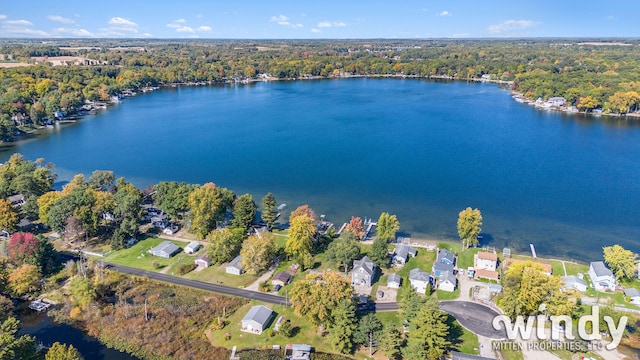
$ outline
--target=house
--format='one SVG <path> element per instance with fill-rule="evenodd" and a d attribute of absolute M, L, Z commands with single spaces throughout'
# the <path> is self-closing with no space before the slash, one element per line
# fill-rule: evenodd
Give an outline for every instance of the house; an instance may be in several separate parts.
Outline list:
<path fill-rule="evenodd" d="M 239 255 L 231 261 L 226 267 L 226 273 L 232 274 L 235 275 L 241 275 L 244 271 L 243 266 L 242 268 L 241 262 L 242 258 L 241 255 Z"/>
<path fill-rule="evenodd" d="M 393 260 L 393 264 L 404 265 L 408 261 L 410 256 L 414 258 L 417 254 L 417 249 L 410 246 L 404 245 L 397 245 L 394 251 Z"/>
<path fill-rule="evenodd" d="M 487 270 L 483 269 L 477 269 L 479 270 L 475 270 L 475 275 L 473 276 L 477 279 L 485 279 L 498 281 L 499 279 L 499 273 L 496 271 Z"/>
<path fill-rule="evenodd" d="M 204 253 L 200 255 L 194 260 L 196 266 L 202 267 L 205 268 L 209 267 L 211 264 L 211 260 L 207 257 L 205 253 Z"/>
<path fill-rule="evenodd" d="M 7 200 L 11 202 L 11 204 L 15 207 L 22 207 L 26 202 L 25 196 L 22 194 L 17 194 L 15 195 L 14 195 L 7 197 Z"/>
<path fill-rule="evenodd" d="M 624 291 L 625 296 L 629 297 L 629 301 L 634 304 L 636 305 L 640 305 L 640 290 L 639 290 L 635 288 L 626 288 Z"/>
<path fill-rule="evenodd" d="M 419 293 L 424 294 L 426 293 L 426 289 L 428 285 L 433 285 L 434 278 L 428 273 L 418 268 L 410 270 L 409 278 L 411 286 Z"/>
<path fill-rule="evenodd" d="M 616 285 L 616 280 L 613 274 L 610 269 L 609 270 L 601 260 L 597 262 L 591 262 L 590 267 L 588 273 L 590 277 L 592 283 L 595 290 L 600 291 L 615 291 Z"/>
<path fill-rule="evenodd" d="M 477 271 L 477 269 L 481 269 L 493 271 L 496 271 L 497 267 L 497 263 L 498 259 L 497 254 L 488 252 L 479 252 L 474 255 L 474 267 Z"/>
<path fill-rule="evenodd" d="M 271 282 L 273 286 L 278 285 L 282 286 L 281 287 L 286 285 L 291 281 L 292 277 L 288 272 L 277 272 L 272 278 Z"/>
<path fill-rule="evenodd" d="M 587 284 L 585 280 L 576 276 L 570 275 L 572 276 L 565 276 L 561 277 L 561 278 L 564 283 L 564 289 L 574 289 L 581 292 L 586 292 L 587 290 Z"/>
<path fill-rule="evenodd" d="M 549 264 L 535 262 L 516 259 L 510 258 L 506 258 L 502 264 L 503 268 L 506 269 L 512 264 L 517 263 L 521 263 L 528 262 L 532 264 L 537 265 L 543 268 L 545 270 L 543 270 L 546 275 L 551 276 L 552 274 L 552 266 Z"/>
<path fill-rule="evenodd" d="M 446 249 L 441 249 L 438 253 L 436 260 L 433 265 L 432 270 L 435 277 L 440 277 L 443 272 L 449 272 L 453 273 L 456 259 L 452 253 Z"/>
<path fill-rule="evenodd" d="M 285 347 L 285 357 L 290 360 L 309 360 L 311 351 L 312 350 L 310 345 L 302 344 L 287 344 Z"/>
<path fill-rule="evenodd" d="M 268 327 L 269 322 L 272 320 L 273 314 L 272 310 L 262 305 L 253 306 L 244 317 L 241 322 L 242 324 L 241 331 L 247 332 L 255 334 L 261 334 L 264 329 Z"/>
<path fill-rule="evenodd" d="M 164 214 L 158 214 L 160 215 L 155 215 L 151 217 L 151 222 L 152 226 L 164 229 L 168 226 L 169 226 L 169 222 L 168 217 Z"/>
<path fill-rule="evenodd" d="M 438 279 L 437 288 L 440 290 L 451 292 L 455 291 L 455 290 L 457 286 L 457 279 L 453 272 L 454 271 L 444 271 L 446 272 L 442 272 Z"/>
<path fill-rule="evenodd" d="M 375 265 L 369 257 L 365 255 L 362 259 L 353 261 L 352 280 L 352 284 L 357 284 L 362 285 L 371 286 L 375 275 Z"/>
<path fill-rule="evenodd" d="M 176 254 L 182 249 L 170 241 L 165 241 L 157 246 L 149 250 L 152 255 L 164 258 L 169 258 Z"/>
<path fill-rule="evenodd" d="M 17 227 L 20 231 L 25 232 L 33 230 L 35 227 L 35 225 L 29 220 L 25 218 L 26 219 L 22 219 L 18 222 Z"/>
<path fill-rule="evenodd" d="M 562 106 L 566 105 L 566 99 L 563 97 L 552 97 L 548 99 L 545 104 L 546 104 L 549 106 Z"/>
<path fill-rule="evenodd" d="M 392 273 L 388 275 L 387 282 L 387 287 L 392 288 L 398 288 L 401 286 L 402 282 L 402 277 L 396 273 Z"/>
<path fill-rule="evenodd" d="M 191 241 L 186 247 L 185 245 L 184 252 L 187 254 L 193 254 L 197 252 L 200 248 L 201 247 L 200 243 L 196 241 Z"/>
<path fill-rule="evenodd" d="M 179 227 L 179 226 L 175 224 L 171 224 L 167 223 L 167 225 L 160 224 L 160 227 L 165 226 L 163 229 L 163 233 L 168 235 L 172 235 L 178 232 L 180 228 Z"/>
<path fill-rule="evenodd" d="M 124 242 L 125 247 L 130 247 L 134 245 L 138 242 L 136 238 L 134 237 L 132 237 L 128 239 Z"/>

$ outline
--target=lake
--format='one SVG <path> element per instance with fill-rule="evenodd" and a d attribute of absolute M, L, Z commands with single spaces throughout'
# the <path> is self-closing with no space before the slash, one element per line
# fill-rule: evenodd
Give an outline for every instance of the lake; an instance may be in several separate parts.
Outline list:
<path fill-rule="evenodd" d="M 89 174 L 96 169 L 110 169 L 141 187 L 167 180 L 202 183 L 211 181 L 240 193 L 250 192 L 258 204 L 269 190 L 290 210 L 305 202 L 339 226 L 353 215 L 376 219 L 383 210 L 398 215 L 402 231 L 414 238 L 457 239 L 457 212 L 468 206 L 480 208 L 484 218 L 483 235 L 487 245 L 528 253 L 529 243 L 534 243 L 538 254 L 571 259 L 591 260 L 601 258 L 601 247 L 617 243 L 638 253 L 640 234 L 640 127 L 623 119 L 610 119 L 537 110 L 513 100 L 508 91 L 493 84 L 430 81 L 411 79 L 359 79 L 277 82 L 204 87 L 176 87 L 134 97 L 71 126 L 46 130 L 43 135 L 20 143 L 0 153 L 1 162 L 17 151 L 32 159 L 43 157 L 56 164 L 62 181 L 79 172 Z"/>

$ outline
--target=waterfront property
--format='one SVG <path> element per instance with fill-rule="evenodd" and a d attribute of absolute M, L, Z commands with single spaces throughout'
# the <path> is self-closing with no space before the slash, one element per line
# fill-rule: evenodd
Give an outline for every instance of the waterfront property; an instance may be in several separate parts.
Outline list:
<path fill-rule="evenodd" d="M 505 271 L 508 270 L 508 269 L 511 264 L 528 262 L 537 266 L 541 267 L 546 275 L 551 276 L 553 272 L 552 265 L 544 263 L 530 261 L 529 259 L 528 261 L 517 259 L 511 258 L 507 258 L 502 262 L 501 266 Z"/>
<path fill-rule="evenodd" d="M 263 330 L 268 327 L 269 323 L 272 319 L 274 314 L 272 310 L 262 305 L 253 306 L 244 317 L 242 320 L 242 324 L 241 331 L 247 332 L 255 334 L 261 334 Z"/>
<path fill-rule="evenodd" d="M 499 279 L 499 273 L 496 271 L 487 270 L 483 269 L 479 269 L 474 271 L 474 277 L 477 279 L 484 279 L 498 281 Z"/>
<path fill-rule="evenodd" d="M 417 254 L 417 249 L 407 245 L 396 245 L 392 261 L 395 264 L 399 265 L 404 266 L 409 259 L 409 257 L 415 257 Z"/>
<path fill-rule="evenodd" d="M 481 251 L 474 255 L 474 266 L 475 270 L 482 269 L 492 271 L 496 271 L 497 268 L 498 258 L 496 253 L 493 253 Z"/>
<path fill-rule="evenodd" d="M 376 273 L 376 269 L 375 265 L 368 256 L 364 256 L 362 259 L 353 261 L 352 280 L 352 284 L 356 284 L 360 285 L 371 286 Z"/>
<path fill-rule="evenodd" d="M 176 254 L 181 251 L 181 248 L 169 241 L 164 241 L 157 246 L 149 250 L 152 255 L 168 259 Z"/>
<path fill-rule="evenodd" d="M 434 282 L 434 278 L 429 273 L 417 268 L 411 270 L 409 276 L 409 280 L 411 285 L 417 292 L 421 294 L 425 294 L 427 286 L 431 286 L 433 289 Z"/>
<path fill-rule="evenodd" d="M 432 267 L 432 271 L 435 277 L 440 277 L 443 273 L 448 272 L 452 272 L 453 274 L 456 260 L 456 256 L 446 249 L 440 249 L 437 256 L 436 260 Z"/>
<path fill-rule="evenodd" d="M 572 289 L 576 290 L 580 292 L 586 292 L 588 287 L 586 281 L 581 277 L 576 276 L 572 275 L 568 275 L 570 276 L 565 276 L 561 277 L 561 278 L 564 283 L 564 288 L 567 289 Z"/>
<path fill-rule="evenodd" d="M 607 268 L 605 264 L 601 260 L 596 262 L 591 262 L 590 265 L 588 274 L 589 274 L 592 284 L 595 290 L 600 291 L 615 291 L 616 285 L 617 285 L 616 280 L 611 270 Z"/>
<path fill-rule="evenodd" d="M 241 263 L 242 259 L 242 257 L 243 256 L 239 255 L 231 261 L 226 267 L 225 271 L 229 274 L 237 275 L 241 275 L 244 271 L 244 270 Z"/>

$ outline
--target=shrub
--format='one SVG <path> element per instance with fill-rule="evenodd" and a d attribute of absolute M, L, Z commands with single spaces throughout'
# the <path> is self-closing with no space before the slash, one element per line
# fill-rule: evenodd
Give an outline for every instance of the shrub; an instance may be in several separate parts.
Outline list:
<path fill-rule="evenodd" d="M 153 260 L 152 263 L 152 267 L 155 269 L 159 269 L 160 267 L 160 265 L 157 260 Z"/>
<path fill-rule="evenodd" d="M 269 281 L 267 280 L 265 281 L 260 283 L 259 286 L 259 291 L 263 292 L 267 292 L 271 291 L 271 285 Z"/>
<path fill-rule="evenodd" d="M 184 275 L 194 270 L 196 267 L 195 263 L 187 263 L 189 264 L 184 264 L 179 267 L 177 272 L 178 272 L 179 275 Z"/>

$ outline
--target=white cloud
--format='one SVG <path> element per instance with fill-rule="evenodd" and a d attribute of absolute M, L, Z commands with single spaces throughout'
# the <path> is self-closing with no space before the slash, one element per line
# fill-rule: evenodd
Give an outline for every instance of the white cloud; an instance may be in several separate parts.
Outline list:
<path fill-rule="evenodd" d="M 322 21 L 317 24 L 317 27 L 323 28 L 340 27 L 346 27 L 347 25 L 347 24 L 343 22 L 339 22 L 333 21 L 335 22 L 326 21 Z"/>
<path fill-rule="evenodd" d="M 436 14 L 436 16 L 451 16 L 452 14 L 446 10 L 445 10 L 441 12 Z"/>
<path fill-rule="evenodd" d="M 166 24 L 167 27 L 175 29 L 176 32 L 183 33 L 195 33 L 195 30 L 192 28 L 188 26 L 181 25 L 175 24 Z"/>
<path fill-rule="evenodd" d="M 53 30 L 53 34 L 60 36 L 82 37 L 94 37 L 95 35 L 85 29 L 67 28 L 57 28 Z"/>
<path fill-rule="evenodd" d="M 111 25 L 127 27 L 137 27 L 138 25 L 137 23 L 121 17 L 114 17 L 108 21 L 108 24 Z"/>
<path fill-rule="evenodd" d="M 201 32 L 211 32 L 212 30 L 213 29 L 209 26 L 199 26 L 196 30 L 196 31 Z"/>
<path fill-rule="evenodd" d="M 204 17 L 204 15 L 200 14 L 196 15 L 196 19 L 197 17 L 199 19 Z"/>
<path fill-rule="evenodd" d="M 279 25 L 284 26 L 288 26 L 294 28 L 300 28 L 304 27 L 304 25 L 300 23 L 292 23 L 290 22 L 288 17 L 284 15 L 279 15 L 277 16 L 272 16 L 269 21 L 271 22 L 275 22 Z"/>
<path fill-rule="evenodd" d="M 2 23 L 9 26 L 33 26 L 33 23 L 29 21 L 25 20 L 7 20 Z"/>
<path fill-rule="evenodd" d="M 321 30 L 314 28 L 313 27 L 310 31 L 313 33 L 321 33 Z"/>
<path fill-rule="evenodd" d="M 183 18 L 175 20 L 175 23 L 186 23 L 186 20 Z"/>
<path fill-rule="evenodd" d="M 52 21 L 64 24 L 74 24 L 75 22 L 71 19 L 65 18 L 61 16 L 55 15 L 50 15 L 46 17 Z"/>
<path fill-rule="evenodd" d="M 0 14 L 0 20 L 4 20 L 8 17 L 6 15 Z"/>
<path fill-rule="evenodd" d="M 152 34 L 148 33 L 145 33 L 140 36 L 144 38 L 149 38 L 153 37 Z"/>
<path fill-rule="evenodd" d="M 295 24 L 292 24 L 291 27 L 296 28 L 300 28 L 304 27 L 304 25 L 299 23 Z"/>
<path fill-rule="evenodd" d="M 489 33 L 496 34 L 515 31 L 522 30 L 533 27 L 539 24 L 538 22 L 530 20 L 507 20 L 498 24 L 489 26 L 488 29 Z"/>

